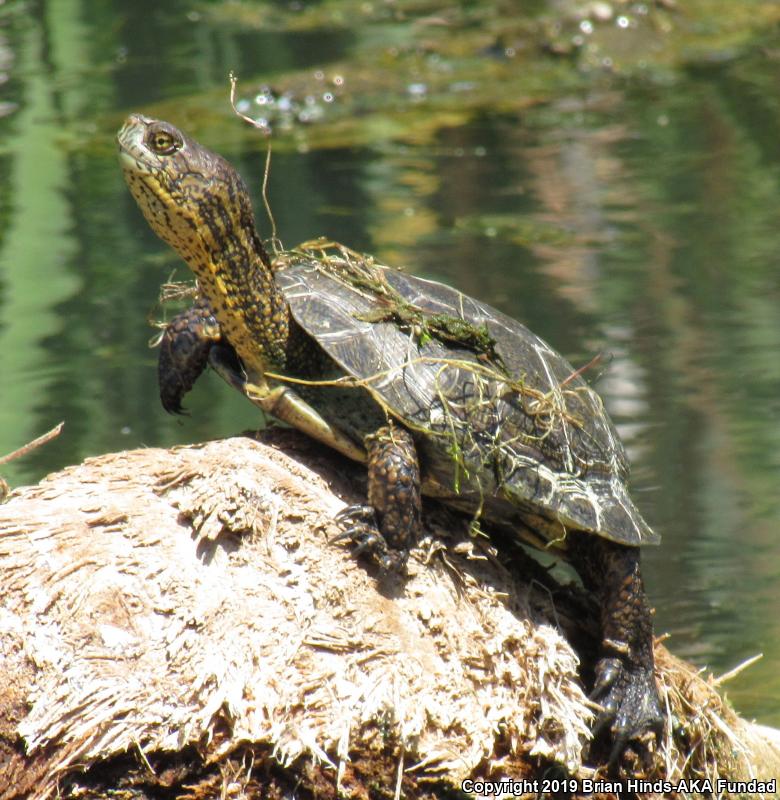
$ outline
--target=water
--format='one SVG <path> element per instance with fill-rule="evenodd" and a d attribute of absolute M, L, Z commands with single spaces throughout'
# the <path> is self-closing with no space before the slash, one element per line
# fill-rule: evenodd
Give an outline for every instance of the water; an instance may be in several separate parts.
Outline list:
<path fill-rule="evenodd" d="M 24 483 L 90 455 L 126 448 L 200 441 L 257 426 L 257 413 L 208 375 L 186 401 L 192 416 L 172 419 L 158 405 L 150 325 L 161 280 L 188 273 L 151 233 L 129 197 L 116 164 L 113 135 L 126 114 L 136 110 L 170 118 L 235 162 L 257 192 L 265 158 L 264 138 L 232 116 L 226 101 L 228 70 L 237 70 L 244 107 L 276 125 L 269 193 L 279 233 L 287 244 L 324 234 L 427 277 L 448 281 L 524 321 L 579 366 L 604 353 L 593 376 L 626 440 L 633 464 L 632 492 L 665 544 L 646 553 L 646 574 L 659 632 L 670 631 L 672 650 L 720 674 L 760 651 L 764 659 L 730 684 L 729 693 L 743 714 L 780 726 L 778 665 L 780 481 L 780 227 L 778 223 L 780 38 L 761 22 L 770 4 L 754 3 L 758 32 L 721 12 L 723 29 L 711 44 L 681 39 L 686 55 L 649 68 L 638 66 L 642 52 L 616 76 L 600 67 L 607 51 L 614 62 L 629 48 L 583 50 L 579 72 L 570 57 L 555 58 L 528 44 L 528 20 L 511 20 L 496 34 L 496 19 L 475 7 L 446 15 L 349 4 L 218 6 L 66 2 L 0 5 L 0 240 L 0 454 L 10 451 L 64 419 L 64 434 L 44 448 L 2 469 L 11 484 Z M 572 39 L 565 25 L 554 35 L 565 44 Z M 605 48 L 620 32 L 604 27 Z"/>

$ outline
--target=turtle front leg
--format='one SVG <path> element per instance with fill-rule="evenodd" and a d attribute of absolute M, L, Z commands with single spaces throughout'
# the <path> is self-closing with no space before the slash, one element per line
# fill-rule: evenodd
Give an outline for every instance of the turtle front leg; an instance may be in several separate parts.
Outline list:
<path fill-rule="evenodd" d="M 201 300 L 185 311 L 175 316 L 166 327 L 160 342 L 160 351 L 158 361 L 158 380 L 161 403 L 167 412 L 177 414 L 184 413 L 181 402 L 185 394 L 191 389 L 206 367 L 212 346 L 221 340 L 220 329 L 211 309 L 205 301 Z"/>
<path fill-rule="evenodd" d="M 596 665 L 594 686 L 591 698 L 600 704 L 603 709 L 596 722 L 595 735 L 606 728 L 611 731 L 613 744 L 609 764 L 615 764 L 631 741 L 641 738 L 650 732 L 660 739 L 664 718 L 654 676 L 653 631 L 652 619 L 641 576 L 639 548 L 622 545 L 588 534 L 572 534 L 571 542 L 575 563 L 587 588 L 597 596 L 601 610 L 601 656 Z"/>
<path fill-rule="evenodd" d="M 368 457 L 368 505 L 358 505 L 349 507 L 339 514 L 337 520 L 348 527 L 333 541 L 347 539 L 356 544 L 355 553 L 365 553 L 386 572 L 401 572 L 406 564 L 410 550 L 421 537 L 421 490 L 420 471 L 415 445 L 409 430 L 388 424 L 365 438 L 364 442 Z"/>

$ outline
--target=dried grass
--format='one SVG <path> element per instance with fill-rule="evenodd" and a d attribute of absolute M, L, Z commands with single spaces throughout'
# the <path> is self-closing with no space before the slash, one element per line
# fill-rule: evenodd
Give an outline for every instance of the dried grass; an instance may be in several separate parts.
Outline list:
<path fill-rule="evenodd" d="M 276 763 L 294 768 L 303 763 L 318 764 L 336 786 L 347 781 L 352 763 L 394 756 L 383 779 L 387 790 L 398 795 L 402 779 L 456 785 L 465 777 L 523 775 L 540 762 L 558 762 L 579 777 L 595 775 L 581 763 L 593 714 L 577 680 L 577 657 L 556 628 L 539 620 L 568 614 L 565 604 L 553 609 L 548 597 L 517 582 L 467 538 L 446 542 L 446 560 L 415 553 L 406 584 L 383 589 L 341 548 L 327 545 L 329 519 L 343 506 L 320 475 L 279 452 L 244 438 L 171 451 L 143 450 L 95 458 L 16 493 L 0 510 L 0 560 L 5 588 L 0 615 L 0 645 L 6 676 L 2 707 L 22 709 L 13 729 L 25 739 L 30 774 L 41 776 L 24 796 L 40 799 L 56 796 L 62 777 L 128 751 L 142 764 L 148 755 L 196 744 L 205 760 L 218 763 L 221 791 L 235 793 L 262 773 L 262 765 L 230 758 L 244 742 L 262 745 Z M 741 721 L 707 682 L 659 645 L 656 650 L 659 686 L 671 717 L 664 742 L 649 778 L 767 778 L 780 768 L 779 734 Z M 20 657 L 33 666 L 23 681 L 12 677 Z M 0 794 L 12 798 L 19 779 Z"/>
<path fill-rule="evenodd" d="M 654 775 L 671 781 L 707 779 L 715 790 L 718 779 L 736 780 L 767 779 L 776 777 L 780 761 L 780 749 L 777 734 L 759 726 L 751 726 L 741 719 L 716 690 L 717 679 L 710 675 L 700 675 L 663 648 L 656 647 L 657 675 L 661 698 L 667 709 L 667 722 L 661 750 L 661 764 Z M 718 800 L 730 795 L 714 791 L 712 797 Z"/>
<path fill-rule="evenodd" d="M 241 439 L 173 451 L 144 450 L 93 459 L 15 494 L 0 515 L 0 558 L 6 587 L 2 615 L 17 632 L 36 671 L 26 698 L 30 709 L 18 727 L 31 757 L 47 758 L 49 778 L 36 787 L 34 798 L 52 797 L 64 772 L 128 751 L 177 750 L 193 742 L 205 747 L 211 760 L 225 757 L 244 740 L 271 744 L 276 762 L 287 766 L 304 757 L 328 766 L 339 776 L 353 753 L 397 749 L 405 771 L 457 781 L 500 759 L 549 758 L 577 771 L 592 714 L 577 680 L 577 658 L 555 628 L 531 623 L 516 589 L 498 567 L 485 560 L 467 561 L 451 554 L 449 562 L 468 566 L 454 583 L 449 570 L 413 561 L 410 578 L 395 597 L 384 596 L 344 549 L 327 545 L 326 524 L 341 506 L 320 477 L 279 453 Z"/>

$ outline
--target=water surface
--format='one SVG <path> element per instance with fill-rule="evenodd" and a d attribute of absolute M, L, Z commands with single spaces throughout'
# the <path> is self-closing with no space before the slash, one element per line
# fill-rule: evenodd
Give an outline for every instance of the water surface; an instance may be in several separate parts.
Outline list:
<path fill-rule="evenodd" d="M 208 375 L 186 402 L 192 416 L 172 419 L 158 406 L 152 334 L 160 282 L 187 272 L 148 229 L 123 185 L 112 139 L 127 112 L 140 111 L 169 118 L 235 162 L 258 194 L 267 142 L 231 114 L 227 101 L 227 73 L 238 71 L 240 107 L 275 127 L 269 193 L 279 234 L 287 245 L 323 234 L 419 274 L 452 283 L 523 321 L 579 366 L 604 353 L 598 386 L 625 439 L 633 462 L 632 490 L 649 521 L 664 534 L 663 548 L 646 551 L 646 576 L 659 632 L 669 631 L 674 652 L 721 673 L 760 651 L 765 659 L 731 683 L 729 693 L 742 713 L 779 726 L 780 484 L 780 192 L 780 37 L 770 3 L 710 4 L 719 13 L 695 28 L 705 2 L 692 3 L 689 17 L 649 16 L 640 3 L 604 22 L 564 14 L 561 4 L 538 3 L 522 18 L 507 16 L 502 4 L 478 4 L 443 13 L 422 4 L 283 4 L 103 3 L 69 0 L 0 6 L 0 354 L 0 453 L 9 452 L 64 419 L 66 429 L 56 441 L 3 469 L 12 485 L 35 481 L 50 470 L 111 450 L 199 441 L 257 426 L 256 411 Z"/>

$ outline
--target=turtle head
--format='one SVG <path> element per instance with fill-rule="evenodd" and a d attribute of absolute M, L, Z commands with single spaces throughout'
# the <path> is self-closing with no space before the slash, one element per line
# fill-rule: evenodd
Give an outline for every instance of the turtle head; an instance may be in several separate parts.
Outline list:
<path fill-rule="evenodd" d="M 223 158 L 199 144 L 169 123 L 134 114 L 128 117 L 118 135 L 120 159 L 125 179 L 132 194 L 153 230 L 179 253 L 199 277 L 204 277 L 203 268 L 214 269 L 213 264 L 231 248 L 239 248 L 248 254 L 255 254 L 267 265 L 268 259 L 257 233 L 250 199 L 244 183 L 237 171 Z"/>
<path fill-rule="evenodd" d="M 128 187 L 153 230 L 179 253 L 198 279 L 198 287 L 216 316 L 222 333 L 234 348 L 254 381 L 261 380 L 268 364 L 281 365 L 285 363 L 289 329 L 289 307 L 274 279 L 271 262 L 257 234 L 251 202 L 241 177 L 226 160 L 202 146 L 169 123 L 131 114 L 118 134 L 120 161 Z"/>

